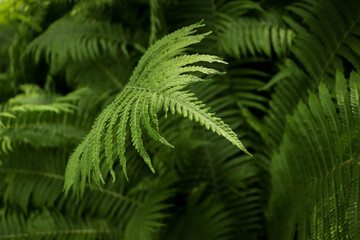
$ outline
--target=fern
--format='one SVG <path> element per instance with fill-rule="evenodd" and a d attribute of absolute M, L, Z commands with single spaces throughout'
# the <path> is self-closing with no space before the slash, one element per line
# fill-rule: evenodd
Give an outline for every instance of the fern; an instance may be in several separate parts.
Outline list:
<path fill-rule="evenodd" d="M 87 184 L 83 198 L 74 204 L 74 199 L 64 200 L 62 189 L 64 178 L 63 174 L 69 153 L 67 148 L 58 149 L 48 148 L 34 149 L 25 145 L 19 145 L 20 151 L 15 151 L 0 157 L 2 164 L 0 171 L 0 178 L 8 180 L 0 182 L 0 196 L 7 209 L 16 209 L 19 217 L 39 214 L 37 209 L 48 208 L 51 214 L 59 214 L 60 211 L 71 225 L 67 226 L 67 222 L 61 223 L 60 227 L 71 228 L 73 223 L 75 226 L 79 216 L 91 220 L 103 220 L 111 230 L 117 232 L 115 237 L 127 235 L 131 232 L 137 236 L 139 223 L 141 220 L 144 233 L 151 229 L 151 232 L 158 231 L 159 227 L 166 216 L 166 210 L 170 207 L 167 203 L 174 193 L 173 184 L 176 179 L 172 174 L 164 174 L 164 170 L 159 169 L 160 174 L 155 178 L 151 176 L 147 177 L 141 166 L 136 165 L 138 161 L 131 152 L 126 152 L 131 160 L 128 169 L 131 174 L 140 173 L 139 177 L 133 179 L 131 184 L 126 185 L 124 176 L 119 174 L 117 184 L 111 184 L 111 176 L 104 177 L 108 185 L 103 190 L 91 188 Z M 10 234 L 19 234 L 18 230 L 3 226 L 4 231 L 0 231 L 0 236 Z M 55 227 L 52 237 L 60 237 L 63 230 Z M 47 232 L 47 225 L 38 225 L 36 232 Z M 23 223 L 16 223 L 22 233 L 27 230 Z M 30 161 L 22 157 L 22 151 L 26 152 L 28 157 L 37 161 Z M 97 229 L 102 237 L 108 235 Z M 86 230 L 81 234 L 87 234 Z M 97 233 L 94 228 L 93 234 Z M 9 221 L 6 216 L 5 221 Z"/>
<path fill-rule="evenodd" d="M 306 99 L 307 92 L 316 89 L 320 81 L 324 79 L 329 86 L 334 86 L 334 77 L 335 71 L 343 70 L 345 62 L 349 62 L 353 68 L 358 69 L 359 63 L 359 54 L 358 47 L 360 43 L 359 37 L 360 15 L 360 9 L 356 0 L 349 0 L 347 4 L 342 4 L 337 1 L 331 0 L 325 1 L 306 1 L 303 3 L 295 4 L 288 7 L 290 11 L 299 16 L 305 22 L 304 26 L 297 23 L 291 18 L 287 18 L 287 22 L 298 32 L 293 42 L 292 54 L 295 59 L 291 59 L 295 64 L 288 62 L 282 69 L 279 75 L 275 76 L 273 81 L 278 82 L 271 101 L 269 115 L 266 120 L 266 123 L 269 127 L 269 136 L 268 143 L 276 145 L 280 143 L 284 129 L 285 123 L 285 116 L 291 113 L 298 103 L 300 99 Z M 309 27 L 308 31 L 305 27 Z M 327 14 L 330 12 L 334 14 Z"/>
<path fill-rule="evenodd" d="M 198 72 L 205 74 L 214 74 L 219 72 L 211 68 L 201 66 L 189 65 L 199 62 L 212 62 L 225 63 L 217 57 L 206 55 L 187 55 L 177 56 L 188 46 L 202 40 L 207 34 L 191 36 L 194 30 L 203 24 L 198 23 L 172 33 L 156 43 L 144 54 L 124 90 L 116 98 L 100 115 L 95 122 L 91 131 L 71 156 L 66 173 L 65 191 L 67 192 L 80 175 L 81 184 L 79 190 L 83 191 L 87 176 L 98 185 L 103 182 L 100 167 L 99 169 L 101 148 L 104 147 L 109 171 L 114 175 L 111 168 L 114 163 L 113 153 L 114 143 L 125 175 L 127 177 L 126 170 L 125 145 L 127 127 L 129 124 L 133 145 L 150 169 L 155 172 L 148 154 L 143 144 L 141 124 L 145 127 L 149 135 L 154 139 L 167 146 L 172 147 L 158 132 L 157 112 L 163 108 L 166 114 L 169 110 L 173 114 L 177 113 L 196 121 L 227 139 L 242 150 L 248 152 L 227 124 L 212 115 L 192 94 L 182 90 L 189 84 L 203 80 L 195 75 L 185 73 Z"/>
<path fill-rule="evenodd" d="M 169 123 L 160 122 L 164 128 L 163 135 L 174 144 L 175 149 L 155 149 L 156 154 L 152 159 L 166 162 L 171 169 L 175 169 L 179 176 L 178 184 L 180 191 L 178 198 L 183 194 L 194 191 L 198 191 L 199 185 L 206 184 L 205 192 L 203 198 L 199 203 L 207 206 L 211 210 L 213 205 L 223 205 L 223 211 L 229 211 L 227 219 L 233 219 L 228 224 L 229 231 L 226 236 L 232 239 L 242 238 L 247 239 L 257 239 L 263 234 L 258 230 L 262 228 L 262 218 L 260 214 L 265 207 L 261 190 L 249 187 L 259 183 L 260 168 L 255 164 L 256 157 L 252 158 L 246 155 L 242 155 L 239 149 L 227 143 L 226 139 L 204 131 L 190 122 L 182 122 L 176 119 Z M 192 89 L 194 93 L 216 112 L 218 116 L 228 123 L 240 137 L 246 136 L 246 129 L 243 117 L 236 107 L 237 98 L 231 94 L 235 84 L 231 84 L 223 79 L 211 82 L 195 84 Z M 209 229 L 206 222 L 188 224 L 189 220 L 181 221 L 183 215 L 179 214 L 170 218 L 169 234 L 171 239 L 186 238 L 203 239 L 198 235 L 205 236 L 214 234 L 215 227 Z M 246 138 L 245 146 L 253 147 Z M 173 227 L 183 232 L 173 233 Z M 193 229 L 203 229 L 201 233 Z M 178 132 L 182 133 L 180 138 Z M 189 227 L 185 227 L 186 222 Z"/>
<path fill-rule="evenodd" d="M 0 239 L 113 239 L 136 240 L 216 239 L 277 240 L 304 239 L 360 239 L 359 202 L 360 109 L 359 104 L 360 5 L 357 0 L 304 0 L 290 1 L 216 0 L 30 0 L 0 0 Z M 248 150 L 253 153 L 252 157 L 243 153 Z"/>
<path fill-rule="evenodd" d="M 75 102 L 88 93 L 85 89 L 81 89 L 65 96 L 60 97 L 46 92 L 38 87 L 33 85 L 23 85 L 20 87 L 24 90 L 24 94 L 19 94 L 8 100 L 8 102 L 2 106 L 3 110 L 0 113 L 0 153 L 6 153 L 13 148 L 13 144 L 26 143 L 36 147 L 47 147 L 74 144 L 78 143 L 86 134 L 88 130 L 83 124 L 86 118 L 86 111 L 83 113 L 77 112 Z"/>
<path fill-rule="evenodd" d="M 285 132 L 284 141 L 278 153 L 274 156 L 272 170 L 274 191 L 270 207 L 271 230 L 269 235 L 276 239 L 290 239 L 297 234 L 297 239 L 359 239 L 359 222 L 358 218 L 359 190 L 359 118 L 359 88 L 360 74 L 352 71 L 349 85 L 339 71 L 336 75 L 336 84 L 334 93 L 330 93 L 324 84 L 320 84 L 318 96 L 310 94 L 308 107 L 303 103 L 299 104 L 293 116 L 287 118 L 288 126 Z M 332 95 L 336 96 L 336 104 L 332 100 Z"/>
<path fill-rule="evenodd" d="M 90 20 L 80 15 L 81 16 L 66 16 L 58 20 L 49 26 L 45 33 L 40 36 L 30 43 L 27 48 L 27 52 L 32 53 L 36 61 L 39 61 L 42 53 L 45 52 L 45 56 L 48 62 L 58 61 L 60 64 L 64 64 L 68 61 L 68 57 L 79 62 L 89 59 L 96 60 L 104 53 L 111 54 L 115 57 L 120 50 L 124 54 L 128 54 L 127 49 L 127 45 L 130 41 L 130 37 L 122 25 L 112 25 L 94 20 Z M 69 37 L 73 40 L 68 41 Z"/>
<path fill-rule="evenodd" d="M 275 21 L 251 19 L 252 18 L 240 18 L 236 19 L 223 15 L 222 17 L 219 34 L 219 48 L 226 53 L 231 56 L 241 59 L 249 56 L 264 55 L 270 57 L 274 55 L 281 57 L 285 56 L 290 48 L 294 34 L 292 30 L 281 26 L 280 24 Z"/>

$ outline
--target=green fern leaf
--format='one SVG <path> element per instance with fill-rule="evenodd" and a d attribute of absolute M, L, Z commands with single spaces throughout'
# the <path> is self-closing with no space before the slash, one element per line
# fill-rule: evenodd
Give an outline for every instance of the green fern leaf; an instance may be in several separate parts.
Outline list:
<path fill-rule="evenodd" d="M 171 146 L 158 132 L 158 125 L 157 114 L 162 108 L 165 113 L 178 114 L 200 123 L 202 125 L 227 139 L 237 147 L 248 153 L 243 145 L 231 128 L 220 119 L 214 116 L 193 94 L 186 91 L 185 87 L 192 83 L 204 81 L 200 78 L 190 73 L 197 72 L 204 74 L 219 74 L 220 72 L 212 68 L 192 64 L 201 62 L 216 63 L 226 63 L 216 56 L 199 54 L 187 55 L 181 55 L 188 46 L 199 42 L 209 33 L 193 35 L 203 24 L 197 23 L 174 32 L 166 36 L 152 45 L 140 60 L 124 90 L 119 94 L 113 102 L 104 109 L 95 122 L 91 131 L 70 157 L 65 176 L 65 193 L 69 191 L 74 182 L 80 181 L 80 189 L 74 189 L 82 192 L 87 178 L 99 185 L 103 182 L 100 153 L 105 149 L 107 168 L 111 172 L 115 157 L 119 158 L 126 177 L 125 141 L 128 131 L 132 140 L 133 145 L 150 169 L 155 172 L 148 153 L 142 139 L 142 125 L 146 129 L 150 137 L 166 145 Z"/>
<path fill-rule="evenodd" d="M 86 135 L 88 128 L 84 127 L 90 123 L 88 116 L 85 116 L 86 111 L 82 109 L 82 114 L 77 108 L 76 103 L 82 97 L 89 95 L 89 91 L 85 89 L 80 89 L 65 96 L 59 96 L 45 91 L 36 85 L 28 84 L 19 86 L 24 92 L 9 99 L 5 104 L 0 105 L 0 154 L 7 153 L 17 144 L 24 143 L 37 147 L 55 147 L 76 144 Z"/>
<path fill-rule="evenodd" d="M 226 15 L 222 15 L 222 20 L 219 25 L 220 32 L 218 42 L 220 49 L 231 56 L 241 59 L 251 56 L 259 56 L 264 55 L 270 57 L 274 55 L 281 57 L 286 55 L 291 46 L 292 40 L 295 35 L 293 31 L 282 26 L 281 22 L 277 21 L 262 20 L 258 20 L 254 18 L 241 18 L 237 19 Z"/>
<path fill-rule="evenodd" d="M 330 91 L 324 83 L 320 83 L 318 96 L 310 92 L 308 106 L 301 102 L 292 116 L 288 117 L 284 140 L 279 151 L 272 159 L 273 190 L 270 202 L 269 221 L 271 239 L 293 239 L 296 234 L 298 239 L 359 239 L 360 235 L 359 228 L 359 167 L 360 140 L 359 127 L 359 83 L 360 75 L 356 72 L 351 72 L 349 85 L 342 72 L 336 72 L 335 90 Z M 336 103 L 332 97 L 336 97 Z"/>
<path fill-rule="evenodd" d="M 268 127 L 268 144 L 274 147 L 279 145 L 282 139 L 286 123 L 285 115 L 290 114 L 298 103 L 300 99 L 306 99 L 309 91 L 316 89 L 320 81 L 323 81 L 330 86 L 334 84 L 335 72 L 344 70 L 344 66 L 348 64 L 349 68 L 359 71 L 360 61 L 359 63 L 360 25 L 360 6 L 357 0 L 349 0 L 344 3 L 334 0 L 328 0 L 322 1 L 311 0 L 301 3 L 294 3 L 287 8 L 293 13 L 304 20 L 298 24 L 296 18 L 286 18 L 286 22 L 296 30 L 296 37 L 293 42 L 291 49 L 291 60 L 285 62 L 285 66 L 281 67 L 281 71 L 272 79 L 268 87 L 277 81 L 277 83 L 271 102 L 268 116 L 265 120 Z"/>
<path fill-rule="evenodd" d="M 40 60 L 42 53 L 45 53 L 46 60 L 51 63 L 56 62 L 61 65 L 67 63 L 71 59 L 78 62 L 82 62 L 90 59 L 95 60 L 99 58 L 99 56 L 106 54 L 116 57 L 120 49 L 126 56 L 128 53 L 125 46 L 131 41 L 128 31 L 125 30 L 122 25 L 111 25 L 107 23 L 88 19 L 81 16 L 67 16 L 67 15 L 52 23 L 49 27 L 43 34 L 33 40 L 27 47 L 26 53 L 32 53 L 36 62 Z"/>
<path fill-rule="evenodd" d="M 52 239 L 66 239 L 70 240 L 85 239 L 91 240 L 102 239 L 118 239 L 122 237 L 121 232 L 113 226 L 107 220 L 94 218 L 78 219 L 75 220 L 56 211 L 44 208 L 40 211 L 32 213 L 27 216 L 22 214 L 13 212 L 5 216 L 0 219 L 0 239 L 37 239 L 41 240 Z"/>

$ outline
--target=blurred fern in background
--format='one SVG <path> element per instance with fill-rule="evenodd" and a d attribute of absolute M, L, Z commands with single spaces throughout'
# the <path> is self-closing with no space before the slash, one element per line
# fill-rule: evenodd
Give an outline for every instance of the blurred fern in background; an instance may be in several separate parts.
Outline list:
<path fill-rule="evenodd" d="M 340 239 L 360 239 L 360 80 L 360 5 L 357 0 L 305 0 L 291 1 L 269 0 L 64 0 L 0 0 L 0 239 L 68 239 L 185 240 Z"/>

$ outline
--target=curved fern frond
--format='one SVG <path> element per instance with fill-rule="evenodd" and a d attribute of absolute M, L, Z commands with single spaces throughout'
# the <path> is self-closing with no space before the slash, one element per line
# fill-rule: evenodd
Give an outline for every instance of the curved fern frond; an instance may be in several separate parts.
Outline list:
<path fill-rule="evenodd" d="M 239 148 L 246 152 L 245 148 L 231 128 L 220 119 L 213 116 L 195 96 L 184 89 L 188 84 L 203 81 L 201 78 L 191 73 L 196 72 L 204 74 L 216 74 L 220 72 L 212 68 L 192 64 L 203 62 L 225 63 L 216 56 L 198 54 L 190 55 L 181 55 L 187 46 L 200 42 L 208 33 L 196 35 L 192 35 L 196 28 L 203 26 L 200 22 L 174 32 L 166 36 L 152 45 L 140 60 L 124 90 L 116 98 L 99 116 L 96 120 L 91 131 L 70 157 L 65 176 L 66 180 L 64 188 L 67 193 L 74 182 L 79 181 L 81 187 L 77 191 L 83 191 L 87 177 L 99 185 L 103 182 L 100 166 L 101 159 L 99 158 L 101 151 L 105 150 L 108 171 L 112 172 L 115 154 L 119 159 L 126 177 L 125 143 L 128 130 L 132 140 L 133 145 L 150 169 L 155 172 L 148 153 L 145 148 L 142 138 L 142 125 L 146 129 L 150 137 L 170 147 L 172 146 L 158 133 L 159 128 L 157 114 L 162 108 L 166 114 L 169 110 L 173 114 L 177 113 L 201 124 L 227 139 Z"/>
<path fill-rule="evenodd" d="M 274 239 L 293 239 L 296 234 L 296 239 L 360 239 L 360 233 L 359 207 L 360 201 L 360 133 L 359 129 L 360 123 L 360 87 L 360 73 L 351 72 L 349 85 L 341 72 L 337 72 L 335 90 L 330 92 L 324 83 L 320 84 L 318 96 L 310 93 L 308 106 L 303 103 L 299 104 L 293 115 L 286 120 L 288 124 L 280 150 L 272 159 L 273 190 L 270 205 L 269 217 L 270 221 L 270 236 Z M 335 96 L 336 103 L 332 100 Z"/>
<path fill-rule="evenodd" d="M 36 62 L 38 62 L 43 51 L 48 62 L 53 62 L 57 58 L 59 63 L 65 64 L 70 58 L 75 61 L 81 62 L 85 60 L 91 59 L 95 60 L 105 52 L 107 55 L 112 54 L 114 58 L 118 52 L 121 51 L 125 54 L 128 54 L 126 47 L 130 40 L 129 33 L 124 29 L 122 25 L 112 25 L 94 20 L 87 19 L 80 16 L 66 16 L 49 25 L 51 26 L 42 34 L 31 42 L 27 47 L 27 51 L 33 54 Z"/>
<path fill-rule="evenodd" d="M 180 1 L 172 1 L 169 9 L 172 14 L 166 19 L 170 21 L 170 26 L 182 27 L 198 21 L 203 20 L 206 25 L 206 31 L 212 31 L 216 34 L 210 36 L 197 46 L 197 51 L 201 53 L 207 53 L 218 54 L 218 48 L 217 43 L 218 37 L 217 35 L 219 28 L 221 16 L 232 17 L 237 18 L 251 12 L 258 12 L 262 11 L 261 4 L 250 0 L 215 1 L 211 0 L 199 0 L 195 1 L 189 0 L 184 0 Z"/>
<path fill-rule="evenodd" d="M 258 187 L 260 180 L 260 170 L 256 165 L 256 157 L 252 158 L 246 155 L 241 155 L 241 151 L 222 138 L 209 132 L 205 132 L 199 127 L 194 126 L 191 122 L 179 121 L 180 119 L 172 117 L 173 123 L 160 121 L 163 135 L 174 144 L 175 149 L 164 148 L 152 150 L 156 153 L 152 159 L 162 161 L 172 169 L 176 169 L 179 179 L 177 185 L 180 190 L 179 195 L 187 194 L 200 185 L 206 182 L 206 198 L 211 198 L 209 205 L 219 203 L 223 204 L 224 211 L 229 211 L 228 218 L 236 220 L 230 225 L 233 230 L 230 235 L 230 239 L 259 239 L 262 234 L 264 217 L 262 213 L 265 207 L 264 190 Z M 192 86 L 192 91 L 214 111 L 238 133 L 238 137 L 248 136 L 245 145 L 248 149 L 254 146 L 249 143 L 249 137 L 245 129 L 244 118 L 239 111 L 236 104 L 238 100 L 235 95 L 238 91 L 232 92 L 233 88 L 237 88 L 237 84 L 224 79 L 203 83 L 199 83 Z M 202 239 L 191 227 L 185 237 L 180 232 L 171 238 L 194 239 Z M 180 216 L 174 216 L 169 219 L 168 231 L 172 233 L 172 227 L 178 225 Z M 239 88 L 243 83 L 246 88 L 246 81 L 239 82 Z M 202 228 L 201 224 L 196 224 L 196 228 Z M 187 226 L 183 231 L 188 231 Z"/>
<path fill-rule="evenodd" d="M 264 55 L 270 57 L 274 55 L 281 57 L 285 56 L 289 50 L 294 36 L 293 30 L 283 27 L 279 23 L 266 20 L 260 20 L 253 18 L 240 18 L 236 19 L 225 15 L 221 15 L 222 17 L 219 26 L 218 42 L 220 50 L 223 51 L 230 56 L 240 59 L 250 56 Z"/>

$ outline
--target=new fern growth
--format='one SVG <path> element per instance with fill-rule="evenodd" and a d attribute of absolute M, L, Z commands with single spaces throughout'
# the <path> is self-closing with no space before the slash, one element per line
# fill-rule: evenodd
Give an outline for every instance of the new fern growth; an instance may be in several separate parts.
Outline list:
<path fill-rule="evenodd" d="M 195 72 L 205 74 L 221 74 L 218 70 L 196 64 L 202 62 L 227 64 L 218 57 L 210 55 L 201 54 L 183 55 L 186 48 L 191 45 L 199 42 L 210 33 L 194 34 L 196 29 L 203 26 L 201 22 L 173 32 L 155 43 L 148 49 L 140 60 L 124 90 L 116 97 L 114 101 L 105 108 L 95 121 L 91 131 L 73 153 L 70 158 L 66 169 L 64 190 L 67 194 L 72 186 L 75 192 L 83 193 L 86 180 L 92 181 L 99 186 L 104 182 L 103 178 L 104 170 L 100 168 L 102 159 L 100 155 L 104 151 L 107 169 L 116 180 L 113 168 L 114 162 L 118 157 L 124 173 L 127 179 L 125 151 L 125 143 L 129 132 L 133 145 L 150 169 L 155 172 L 149 155 L 142 140 L 142 127 L 146 129 L 149 136 L 163 144 L 173 148 L 159 133 L 159 127 L 157 113 L 162 110 L 167 114 L 170 110 L 171 115 L 177 113 L 197 122 L 228 140 L 243 151 L 248 153 L 244 146 L 227 124 L 210 112 L 208 108 L 191 93 L 184 88 L 191 84 L 205 80 L 193 74 Z"/>

